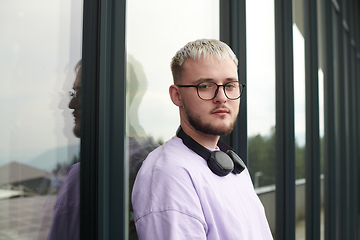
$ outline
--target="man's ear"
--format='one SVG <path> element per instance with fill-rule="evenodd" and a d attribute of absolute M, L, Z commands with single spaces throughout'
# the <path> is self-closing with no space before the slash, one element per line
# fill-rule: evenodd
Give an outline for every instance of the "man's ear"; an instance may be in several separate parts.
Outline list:
<path fill-rule="evenodd" d="M 172 101 L 175 105 L 179 107 L 182 106 L 181 96 L 179 91 L 179 87 L 176 86 L 176 85 L 172 85 L 169 87 L 169 91 L 170 97 Z"/>

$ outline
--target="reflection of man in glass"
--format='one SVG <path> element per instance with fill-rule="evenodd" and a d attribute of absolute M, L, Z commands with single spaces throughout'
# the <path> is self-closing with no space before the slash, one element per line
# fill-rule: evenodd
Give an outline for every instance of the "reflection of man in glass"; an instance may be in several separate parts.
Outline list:
<path fill-rule="evenodd" d="M 178 51 L 171 62 L 174 84 L 169 87 L 170 98 L 179 109 L 180 115 L 180 126 L 177 135 L 149 154 L 138 172 L 133 189 L 132 200 L 134 212 L 134 219 L 139 238 L 153 240 L 186 239 L 273 239 L 266 218 L 263 206 L 254 190 L 248 170 L 237 155 L 219 142 L 220 135 L 227 135 L 232 131 L 239 111 L 240 99 L 244 86 L 238 81 L 237 66 L 238 60 L 231 49 L 221 41 L 204 39 L 191 42 Z M 225 154 L 224 149 L 229 150 Z"/>
<path fill-rule="evenodd" d="M 81 59 L 76 66 L 75 71 L 77 71 L 77 75 L 74 84 L 73 89 L 74 90 L 69 93 L 72 98 L 69 103 L 69 108 L 74 110 L 73 113 L 75 124 L 73 131 L 76 137 L 81 137 L 81 86 L 81 78 L 82 74 Z"/>
<path fill-rule="evenodd" d="M 80 222 L 79 218 L 80 202 L 80 194 L 79 196 L 80 188 L 80 163 L 73 164 L 68 171 L 66 178 L 58 193 L 56 202 L 54 208 L 53 220 L 48 237 L 48 240 L 76 240 L 80 238 Z M 69 103 L 69 108 L 74 110 L 73 113 L 75 124 L 73 131 L 75 135 L 80 138 L 81 136 L 81 99 L 80 94 L 81 90 L 82 64 L 80 59 L 75 68 L 77 75 L 73 87 L 73 91 L 70 92 L 71 99 Z"/>

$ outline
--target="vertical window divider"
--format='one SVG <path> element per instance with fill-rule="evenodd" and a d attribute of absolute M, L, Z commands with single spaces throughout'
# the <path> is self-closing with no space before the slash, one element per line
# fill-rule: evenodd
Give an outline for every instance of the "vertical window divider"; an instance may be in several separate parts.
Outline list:
<path fill-rule="evenodd" d="M 292 1 L 276 0 L 275 3 L 275 45 L 276 67 L 276 161 L 276 240 L 290 240 L 295 239 L 295 148 L 294 125 L 294 88 L 293 65 L 293 34 Z"/>
<path fill-rule="evenodd" d="M 346 166 L 349 159 L 346 149 L 348 142 L 346 136 L 346 116 L 345 85 L 346 80 L 344 61 L 345 61 L 344 46 L 344 31 L 343 22 L 344 10 L 339 6 L 342 6 L 342 0 L 337 0 L 339 7 L 337 12 L 338 18 L 334 22 L 337 26 L 334 32 L 334 37 L 337 38 L 337 46 L 334 47 L 337 52 L 337 59 L 335 67 L 339 69 L 334 79 L 335 89 L 335 131 L 336 161 L 337 171 L 336 175 L 337 203 L 337 230 L 336 236 L 340 239 L 349 239 L 347 229 L 348 224 L 347 199 L 347 170 Z"/>
<path fill-rule="evenodd" d="M 333 3 L 329 1 L 322 1 L 322 4 L 324 13 L 323 24 L 325 25 L 324 32 L 324 43 L 323 41 L 325 67 L 324 72 L 324 176 L 325 174 L 324 183 L 324 238 L 327 239 L 332 240 L 336 239 L 336 221 L 337 217 L 336 204 L 336 178 L 335 180 L 336 172 L 336 163 L 335 132 L 335 113 L 334 108 L 335 104 L 334 87 L 334 74 L 332 65 L 334 60 L 334 56 L 333 43 L 334 45 L 332 24 L 333 20 L 332 11 Z"/>
<path fill-rule="evenodd" d="M 247 84 L 246 63 L 246 0 L 220 0 L 220 40 L 226 42 L 231 47 L 238 59 L 238 69 L 239 81 L 246 85 Z M 241 102 L 238 119 L 231 136 L 222 137 L 222 140 L 228 143 L 239 155 L 246 164 L 248 159 L 247 128 L 247 99 L 246 88 L 241 98 Z"/>
<path fill-rule="evenodd" d="M 129 204 L 128 179 L 128 164 L 126 134 L 126 47 L 125 40 L 126 0 L 101 0 L 101 32 L 99 36 L 100 41 L 99 62 L 100 71 L 99 98 L 99 161 L 99 166 L 98 170 L 99 178 L 98 184 L 99 188 L 99 205 L 98 209 L 99 219 L 98 226 L 99 230 L 98 239 L 128 239 L 128 208 Z"/>
<path fill-rule="evenodd" d="M 319 100 L 318 77 L 318 58 L 317 15 L 317 1 L 309 0 L 304 0 L 304 16 L 309 16 L 304 18 L 305 36 L 305 65 L 306 107 L 306 199 L 306 239 L 320 239 L 320 216 L 321 210 L 320 187 L 320 149 L 319 126 Z"/>
<path fill-rule="evenodd" d="M 97 224 L 98 215 L 97 211 L 98 203 L 98 188 L 97 184 L 98 180 L 98 125 L 98 118 L 99 114 L 98 101 L 99 69 L 98 65 L 99 61 L 98 55 L 99 49 L 99 43 L 98 39 L 99 33 L 99 0 L 89 0 L 84 2 L 83 19 L 83 38 L 82 61 L 82 92 L 81 96 L 82 108 L 82 113 L 81 122 L 82 130 L 80 161 L 81 162 L 80 169 L 80 239 L 97 239 L 97 235 L 98 231 Z"/>
<path fill-rule="evenodd" d="M 349 64 L 345 64 L 344 68 L 347 76 L 345 86 L 345 94 L 346 98 L 345 102 L 346 106 L 346 113 L 347 117 L 345 125 L 346 132 L 346 136 L 348 143 L 346 149 L 348 156 L 348 160 L 346 166 L 347 175 L 346 173 L 347 182 L 346 186 L 347 196 L 346 207 L 348 222 L 349 223 L 346 227 L 346 231 L 348 232 L 348 239 L 356 239 L 357 236 L 356 233 L 357 226 L 355 224 L 356 220 L 356 216 L 354 211 L 356 208 L 356 204 L 354 201 L 355 195 L 354 186 L 355 182 L 354 173 L 354 165 L 355 153 L 354 153 L 356 146 L 354 145 L 355 141 L 355 135 L 354 130 L 357 127 L 354 124 L 354 116 L 356 112 L 354 109 L 354 103 L 355 105 L 354 97 L 356 93 L 353 91 L 354 87 L 354 66 L 353 53 L 355 53 L 355 49 L 353 43 L 353 34 L 354 34 L 352 26 L 353 24 L 352 11 L 351 13 L 352 5 L 352 0 L 348 0 L 344 2 L 344 11 L 347 13 L 343 15 L 343 21 L 348 24 L 343 27 L 346 31 L 344 35 L 345 41 L 344 47 L 345 57 L 347 55 L 347 60 Z"/>
<path fill-rule="evenodd" d="M 360 163 L 359 165 L 360 159 L 360 149 L 356 147 L 356 156 L 354 160 L 354 167 L 353 171 L 355 172 L 355 192 L 356 192 L 354 201 L 356 203 L 354 211 L 356 215 L 355 226 L 359 226 L 360 222 L 360 209 L 359 205 L 360 197 Z M 360 70 L 359 72 L 360 66 L 360 31 L 354 31 L 356 48 L 355 46 L 355 84 L 354 88 L 357 93 L 360 91 Z M 360 5 L 359 1 L 354 1 L 354 5 L 353 9 L 354 13 L 354 30 L 358 30 L 360 27 L 360 18 L 358 13 L 360 12 Z M 355 118 L 356 118 L 355 122 L 358 123 L 360 122 L 360 98 L 359 94 L 355 94 L 355 111 L 356 113 Z M 356 124 L 357 129 L 356 130 L 355 138 L 356 138 L 355 142 L 356 146 L 360 145 L 360 127 Z M 358 227 L 356 233 L 359 237 L 360 233 L 360 230 Z"/>

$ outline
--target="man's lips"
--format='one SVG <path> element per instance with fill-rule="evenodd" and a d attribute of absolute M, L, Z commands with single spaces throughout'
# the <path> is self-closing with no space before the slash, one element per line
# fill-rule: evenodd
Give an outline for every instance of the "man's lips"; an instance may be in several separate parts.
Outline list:
<path fill-rule="evenodd" d="M 214 115 L 220 116 L 224 116 L 230 113 L 230 111 L 228 109 L 224 108 L 218 108 L 220 109 L 216 109 L 211 113 Z"/>
<path fill-rule="evenodd" d="M 81 115 L 79 113 L 73 112 L 73 115 L 75 119 L 80 119 L 81 117 Z"/>

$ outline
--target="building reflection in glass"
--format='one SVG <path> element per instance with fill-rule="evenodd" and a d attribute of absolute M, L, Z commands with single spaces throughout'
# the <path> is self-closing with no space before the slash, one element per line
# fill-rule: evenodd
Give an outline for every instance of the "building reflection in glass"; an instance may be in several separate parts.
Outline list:
<path fill-rule="evenodd" d="M 2 18 L 0 29 L 3 34 L 0 40 L 0 49 L 1 53 L 0 62 L 0 107 L 1 111 L 0 138 L 0 239 L 47 239 L 52 217 L 52 209 L 67 170 L 59 167 L 65 165 L 71 165 L 72 161 L 77 161 L 79 152 L 79 141 L 72 133 L 72 128 L 66 127 L 70 121 L 72 126 L 71 113 L 67 106 L 68 100 L 67 93 L 75 78 L 74 66 L 81 56 L 82 10 L 82 1 L 74 1 L 66 0 L 49 3 L 37 0 L 31 2 L 20 0 L 1 4 L 0 11 Z M 67 101 L 64 105 L 61 101 Z"/>

